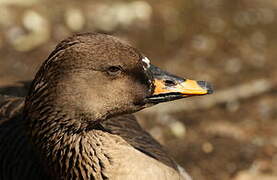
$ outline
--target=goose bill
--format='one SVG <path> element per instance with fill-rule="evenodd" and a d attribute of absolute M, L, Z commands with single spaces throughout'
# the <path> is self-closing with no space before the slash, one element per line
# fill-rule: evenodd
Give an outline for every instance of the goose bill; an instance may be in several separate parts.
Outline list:
<path fill-rule="evenodd" d="M 204 81 L 198 81 L 181 78 L 174 75 L 172 75 L 152 65 L 151 64 L 150 71 L 151 72 L 153 79 L 153 83 L 154 87 L 153 94 L 149 97 L 147 98 L 150 103 L 158 103 L 170 101 L 187 97 L 194 96 L 204 95 L 213 93 L 213 90 L 210 84 Z"/>

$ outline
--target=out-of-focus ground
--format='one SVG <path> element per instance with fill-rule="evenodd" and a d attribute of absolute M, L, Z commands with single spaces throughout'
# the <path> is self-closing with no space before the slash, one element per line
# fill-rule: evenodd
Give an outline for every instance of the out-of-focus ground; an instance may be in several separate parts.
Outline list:
<path fill-rule="evenodd" d="M 134 1 L 128 0 L 100 1 L 86 0 L 80 1 L 58 0 L 0 0 L 0 93 L 24 96 L 27 90 L 23 86 L 23 81 L 27 81 L 32 79 L 39 66 L 59 41 L 76 32 L 97 31 L 116 35 L 132 44 L 142 51 L 155 64 L 171 72 L 191 79 L 206 80 L 212 83 L 216 90 L 214 95 L 199 97 L 195 97 L 162 105 L 137 113 L 142 124 L 162 143 L 166 146 L 172 156 L 197 180 L 277 180 L 277 100 L 276 88 L 277 72 L 277 0 L 164 0 Z"/>

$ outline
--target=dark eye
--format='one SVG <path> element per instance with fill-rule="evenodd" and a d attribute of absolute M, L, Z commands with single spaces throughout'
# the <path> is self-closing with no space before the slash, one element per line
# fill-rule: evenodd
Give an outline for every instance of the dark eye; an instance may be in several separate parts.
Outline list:
<path fill-rule="evenodd" d="M 116 66 L 110 66 L 108 69 L 108 74 L 111 75 L 115 75 L 120 74 L 122 69 L 120 68 L 122 67 Z"/>

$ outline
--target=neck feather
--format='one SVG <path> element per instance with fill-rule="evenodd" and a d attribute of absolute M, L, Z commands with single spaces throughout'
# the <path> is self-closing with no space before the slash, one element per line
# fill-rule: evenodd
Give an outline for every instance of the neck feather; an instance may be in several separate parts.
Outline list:
<path fill-rule="evenodd" d="M 65 125 L 65 120 L 62 122 L 60 118 L 65 118 L 67 117 L 57 113 L 53 114 L 47 117 L 42 116 L 42 118 L 38 120 L 27 120 L 32 123 L 27 127 L 31 129 L 29 136 L 36 151 L 48 174 L 55 179 L 55 177 L 59 177 L 59 179 L 106 179 L 105 170 L 110 164 L 110 158 L 102 148 L 104 139 L 102 136 L 107 136 L 107 133 L 100 130 L 92 129 L 94 130 L 75 131 L 81 128 L 81 124 L 77 124 L 73 119 L 67 119 Z M 78 127 L 70 128 L 75 130 L 68 130 L 70 125 Z"/>
<path fill-rule="evenodd" d="M 102 149 L 103 139 L 100 138 L 99 134 L 106 134 L 108 133 L 94 129 L 90 129 L 87 125 L 83 123 L 82 118 L 90 118 L 89 115 L 71 113 L 63 111 L 62 108 L 58 108 L 52 100 L 47 90 L 41 92 L 37 92 L 38 97 L 34 96 L 27 99 L 25 104 L 24 115 L 27 125 L 27 132 L 32 144 L 38 155 L 40 161 L 49 175 L 54 179 L 57 177 L 61 179 L 106 179 L 105 170 L 110 164 L 110 158 Z"/>

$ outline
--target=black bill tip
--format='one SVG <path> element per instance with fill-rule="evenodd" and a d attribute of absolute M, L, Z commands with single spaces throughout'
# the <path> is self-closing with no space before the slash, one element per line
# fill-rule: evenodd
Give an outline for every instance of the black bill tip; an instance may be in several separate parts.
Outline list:
<path fill-rule="evenodd" d="M 197 84 L 204 89 L 208 90 L 207 91 L 207 94 L 212 94 L 214 92 L 213 88 L 211 84 L 205 81 L 197 81 Z"/>

